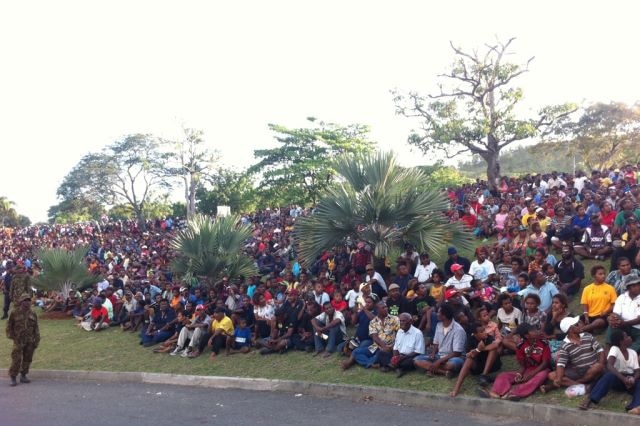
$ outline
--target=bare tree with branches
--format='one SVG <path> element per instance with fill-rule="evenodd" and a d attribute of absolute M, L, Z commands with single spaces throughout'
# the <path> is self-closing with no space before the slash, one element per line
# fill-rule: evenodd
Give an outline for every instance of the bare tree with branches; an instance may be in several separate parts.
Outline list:
<path fill-rule="evenodd" d="M 510 53 L 509 48 L 515 37 L 503 43 L 485 44 L 482 50 L 465 51 L 451 43 L 455 59 L 450 71 L 439 75 L 438 93 L 423 96 L 417 92 L 400 93 L 396 90 L 392 92 L 398 115 L 420 119 L 420 130 L 411 132 L 408 142 L 426 153 L 434 149 L 442 151 L 448 159 L 465 153 L 478 154 L 487 164 L 487 177 L 490 188 L 495 189 L 500 176 L 500 164 L 499 159 L 501 150 L 512 143 L 545 134 L 553 127 L 564 121 L 575 108 L 574 104 L 567 104 L 543 107 L 534 118 L 517 118 L 514 107 L 523 99 L 523 89 L 513 86 L 513 81 L 528 71 L 533 57 L 520 64 L 511 63 L 505 60 Z"/>

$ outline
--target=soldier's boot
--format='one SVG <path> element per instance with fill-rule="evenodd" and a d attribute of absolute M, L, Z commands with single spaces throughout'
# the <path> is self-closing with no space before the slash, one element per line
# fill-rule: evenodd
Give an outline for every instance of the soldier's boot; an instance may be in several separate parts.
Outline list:
<path fill-rule="evenodd" d="M 0 320 L 4 320 L 8 318 L 8 317 L 7 313 L 4 313 L 2 317 L 1 316 Z"/>
<path fill-rule="evenodd" d="M 14 387 L 17 386 L 16 376 L 11 376 L 11 381 L 10 386 Z"/>
<path fill-rule="evenodd" d="M 28 377 L 24 374 L 21 374 L 20 381 L 20 383 L 22 383 L 26 384 L 31 383 L 31 380 L 27 378 Z"/>

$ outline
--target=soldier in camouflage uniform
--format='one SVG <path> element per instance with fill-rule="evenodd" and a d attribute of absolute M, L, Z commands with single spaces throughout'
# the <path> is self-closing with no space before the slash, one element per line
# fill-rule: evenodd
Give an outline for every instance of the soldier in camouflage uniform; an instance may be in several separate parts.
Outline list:
<path fill-rule="evenodd" d="M 11 379 L 11 386 L 17 386 L 16 380 L 18 373 L 21 373 L 20 383 L 31 383 L 27 376 L 35 349 L 39 346 L 40 338 L 37 314 L 31 310 L 31 297 L 28 293 L 24 293 L 18 298 L 19 304 L 14 307 L 9 317 L 6 329 L 6 333 L 8 338 L 14 341 L 14 345 L 11 355 L 12 362 L 9 371 L 9 375 Z"/>
<path fill-rule="evenodd" d="M 31 278 L 29 274 L 23 266 L 19 265 L 14 268 L 11 280 L 10 295 L 11 302 L 14 307 L 14 309 L 19 307 L 20 303 L 20 299 L 23 294 L 31 294 L 32 292 L 30 278 Z"/>

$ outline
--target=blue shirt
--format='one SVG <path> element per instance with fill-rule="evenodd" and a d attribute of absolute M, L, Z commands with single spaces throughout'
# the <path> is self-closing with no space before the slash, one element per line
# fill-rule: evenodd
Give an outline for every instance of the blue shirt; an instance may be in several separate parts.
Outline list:
<path fill-rule="evenodd" d="M 362 309 L 358 314 L 358 322 L 355 333 L 355 337 L 361 342 L 370 338 L 369 335 L 369 326 L 370 320 L 369 318 Z"/>
<path fill-rule="evenodd" d="M 246 347 L 250 346 L 251 342 L 251 332 L 250 328 L 246 327 L 244 328 L 236 327 L 235 332 L 234 330 L 234 335 L 236 346 L 242 347 Z"/>
<path fill-rule="evenodd" d="M 551 307 L 552 301 L 553 296 L 559 293 L 558 289 L 554 284 L 547 282 L 538 289 L 533 284 L 529 284 L 526 288 L 519 292 L 519 295 L 524 299 L 526 295 L 531 293 L 536 294 L 540 297 L 541 303 L 539 307 L 539 311 L 547 311 Z"/>

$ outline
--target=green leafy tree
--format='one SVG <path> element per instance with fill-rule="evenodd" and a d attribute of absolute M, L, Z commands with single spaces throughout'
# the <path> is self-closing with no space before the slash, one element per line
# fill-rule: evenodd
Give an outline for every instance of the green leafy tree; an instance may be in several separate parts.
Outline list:
<path fill-rule="evenodd" d="M 569 122 L 557 129 L 548 139 L 552 143 L 540 144 L 539 151 L 557 156 L 559 151 L 567 151 L 569 157 L 575 156 L 581 159 L 586 169 L 602 169 L 622 164 L 633 163 L 640 161 L 640 105 L 636 104 L 632 106 L 619 102 L 597 103 L 582 109 L 581 114 L 577 120 Z"/>
<path fill-rule="evenodd" d="M 154 197 L 158 190 L 168 190 L 170 186 L 165 165 L 168 155 L 160 150 L 159 141 L 154 136 L 143 134 L 133 134 L 125 137 L 106 147 L 102 152 L 86 154 L 64 179 L 57 192 L 59 199 L 66 200 L 81 198 L 104 205 L 128 204 L 143 227 L 145 206 Z"/>
<path fill-rule="evenodd" d="M 204 278 L 210 284 L 225 276 L 251 275 L 255 273 L 253 259 L 243 253 L 245 241 L 251 236 L 251 226 L 240 224 L 238 216 L 230 216 L 215 219 L 205 215 L 196 215 L 189 220 L 186 228 L 178 231 L 171 242 L 171 246 L 177 252 L 177 256 L 172 263 L 172 270 L 187 280 L 192 277 Z"/>
<path fill-rule="evenodd" d="M 225 205 L 229 206 L 234 214 L 255 210 L 258 200 L 258 195 L 253 185 L 252 177 L 247 172 L 239 172 L 229 169 L 218 168 L 217 172 L 212 174 L 207 178 L 208 188 L 201 186 L 197 192 L 197 208 L 198 212 L 205 214 L 215 215 L 219 205 Z"/>
<path fill-rule="evenodd" d="M 103 206 L 99 203 L 95 201 L 83 198 L 73 198 L 69 199 L 64 199 L 57 204 L 52 206 L 48 210 L 49 223 L 74 223 L 93 220 L 99 220 L 101 216 L 105 211 Z"/>
<path fill-rule="evenodd" d="M 167 199 L 167 197 L 162 197 L 148 202 L 144 205 L 144 209 L 142 215 L 145 220 L 161 218 L 172 215 L 173 211 L 173 206 Z M 136 218 L 136 214 L 130 204 L 119 204 L 112 207 L 108 213 L 111 218 L 118 220 L 127 220 Z"/>
<path fill-rule="evenodd" d="M 459 223 L 450 224 L 443 213 L 448 207 L 448 202 L 440 191 L 429 189 L 428 176 L 418 168 L 403 168 L 398 165 L 395 155 L 391 153 L 371 153 L 352 156 L 341 156 L 334 166 L 340 178 L 334 185 L 325 189 L 314 212 L 310 217 L 297 219 L 295 227 L 295 239 L 300 255 L 310 265 L 322 251 L 343 243 L 349 239 L 353 241 L 364 241 L 374 248 L 374 255 L 379 259 L 399 253 L 405 243 L 409 242 L 419 250 L 426 250 L 436 254 L 445 251 L 448 244 L 454 242 L 460 249 L 467 249 L 472 245 L 469 235 Z"/>
<path fill-rule="evenodd" d="M 36 288 L 47 291 L 54 290 L 60 292 L 66 298 L 74 285 L 77 289 L 89 287 L 99 281 L 100 277 L 90 274 L 84 260 L 86 254 L 88 249 L 86 246 L 81 246 L 72 251 L 59 248 L 45 249 L 39 250 L 36 255 L 38 262 L 42 269 L 42 273 L 34 281 Z"/>
<path fill-rule="evenodd" d="M 450 166 L 444 166 L 440 164 L 437 164 L 432 166 L 422 166 L 418 167 L 427 175 L 429 189 L 440 190 L 445 188 L 456 187 L 473 182 L 473 180 L 459 172 L 458 170 Z"/>
<path fill-rule="evenodd" d="M 331 167 L 331 160 L 340 154 L 370 152 L 374 150 L 375 144 L 367 139 L 369 130 L 367 126 L 355 124 L 346 127 L 331 123 L 319 122 L 314 118 L 307 118 L 313 127 L 290 129 L 280 125 L 270 124 L 269 129 L 276 133 L 277 148 L 254 150 L 254 156 L 260 160 L 249 169 L 249 173 L 256 173 L 261 177 L 259 191 L 263 193 L 263 197 L 277 204 L 297 203 L 298 204 L 315 203 L 321 190 L 333 182 L 334 171 Z"/>
<path fill-rule="evenodd" d="M 3 196 L 0 196 L 0 227 L 22 227 L 29 226 L 31 223 L 30 219 L 27 217 L 18 213 L 15 208 L 15 203 Z"/>
<path fill-rule="evenodd" d="M 570 104 L 543 107 L 535 117 L 523 118 L 517 116 L 516 109 L 523 97 L 523 89 L 514 86 L 514 80 L 528 71 L 532 58 L 522 64 L 505 62 L 505 55 L 510 54 L 509 48 L 514 38 L 504 43 L 499 42 L 487 46 L 481 51 L 467 52 L 451 44 L 456 58 L 449 73 L 440 74 L 439 92 L 425 96 L 415 92 L 404 94 L 394 91 L 394 100 L 398 114 L 418 119 L 421 123 L 421 129 L 413 132 L 409 137 L 408 142 L 422 150 L 425 154 L 438 149 L 448 158 L 467 153 L 479 155 L 485 162 L 488 183 L 493 189 L 497 185 L 500 174 L 500 155 L 503 149 L 512 143 L 544 135 L 566 119 L 576 108 Z"/>
<path fill-rule="evenodd" d="M 175 141 L 165 141 L 165 145 L 170 146 L 170 154 L 167 169 L 169 175 L 177 177 L 182 181 L 184 188 L 184 197 L 187 210 L 187 217 L 191 217 L 196 211 L 196 201 L 197 197 L 196 193 L 203 180 L 212 170 L 219 157 L 218 153 L 207 148 L 203 131 L 189 128 L 183 128 L 184 134 L 183 140 Z"/>

